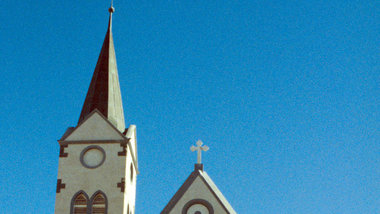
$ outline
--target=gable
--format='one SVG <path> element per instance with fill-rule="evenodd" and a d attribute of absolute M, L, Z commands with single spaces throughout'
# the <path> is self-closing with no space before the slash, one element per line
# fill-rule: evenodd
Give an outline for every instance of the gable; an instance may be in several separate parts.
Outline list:
<path fill-rule="evenodd" d="M 233 209 L 232 207 L 222 193 L 217 187 L 215 184 L 205 171 L 201 171 L 202 179 L 204 182 L 209 188 L 209 189 L 223 206 L 224 206 L 225 209 L 229 211 L 229 213 L 236 213 Z"/>
<path fill-rule="evenodd" d="M 99 113 L 99 111 L 95 110 L 81 123 L 74 129 L 69 134 L 65 134 L 64 138 L 60 141 L 79 141 L 100 140 L 124 140 L 126 139 L 104 116 Z"/>
<path fill-rule="evenodd" d="M 191 212 L 206 210 L 210 209 L 211 211 L 205 213 L 224 214 L 236 214 L 236 213 L 220 191 L 213 182 L 206 172 L 199 170 L 195 170 L 188 178 L 185 182 L 173 197 L 168 204 L 160 214 L 169 214 L 188 213 L 185 210 L 189 211 L 191 209 L 195 209 Z"/>

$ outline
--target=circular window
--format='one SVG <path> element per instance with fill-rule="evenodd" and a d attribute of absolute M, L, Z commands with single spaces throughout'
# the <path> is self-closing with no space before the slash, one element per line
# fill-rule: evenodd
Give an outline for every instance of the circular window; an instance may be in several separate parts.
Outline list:
<path fill-rule="evenodd" d="M 212 206 L 208 201 L 201 199 L 194 199 L 185 204 L 185 205 L 182 210 L 182 214 L 214 214 L 214 211 Z"/>
<path fill-rule="evenodd" d="M 103 164 L 103 163 L 105 160 L 105 152 L 101 147 L 97 146 L 88 146 L 82 151 L 80 156 L 80 160 L 83 166 L 87 168 L 96 168 Z"/>
<path fill-rule="evenodd" d="M 192 206 L 188 208 L 187 213 L 188 214 L 209 214 L 209 212 L 207 207 L 201 204 L 193 204 Z"/>

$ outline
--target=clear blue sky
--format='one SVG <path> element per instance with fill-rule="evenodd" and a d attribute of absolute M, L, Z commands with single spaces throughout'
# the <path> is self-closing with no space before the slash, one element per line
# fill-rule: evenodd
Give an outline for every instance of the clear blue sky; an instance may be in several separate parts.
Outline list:
<path fill-rule="evenodd" d="M 126 124 L 137 124 L 139 165 L 141 173 L 138 177 L 136 214 L 159 213 L 191 172 L 197 157 L 188 148 L 200 139 L 211 148 L 204 156 L 205 169 L 237 212 L 242 214 L 259 213 L 380 213 L 380 107 L 380 76 L 379 61 L 380 5 L 378 1 L 315 1 L 255 1 L 114 1 L 115 9 L 113 29 Z M 0 5 L 0 60 L 2 77 L 0 81 L 0 202 L 0 213 L 53 213 L 54 207 L 59 147 L 57 141 L 68 127 L 76 125 L 104 37 L 107 25 L 109 1 L 100 0 L 82 1 L 67 0 L 63 1 L 1 0 Z"/>

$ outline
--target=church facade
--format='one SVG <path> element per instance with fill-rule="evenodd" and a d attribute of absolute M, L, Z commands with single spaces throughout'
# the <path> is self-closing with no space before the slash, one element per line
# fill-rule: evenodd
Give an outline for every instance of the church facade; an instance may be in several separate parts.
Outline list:
<path fill-rule="evenodd" d="M 138 167 L 136 125 L 125 126 L 123 109 L 112 32 L 112 16 L 114 9 L 111 5 L 107 32 L 103 44 L 79 119 L 78 124 L 74 127 L 69 127 L 58 142 L 60 147 L 55 206 L 55 214 L 135 214 L 136 180 L 139 173 Z M 162 211 L 161 214 L 232 214 L 236 213 L 205 171 L 200 160 L 201 150 L 207 147 L 191 147 L 198 152 L 198 161 L 194 170 Z"/>

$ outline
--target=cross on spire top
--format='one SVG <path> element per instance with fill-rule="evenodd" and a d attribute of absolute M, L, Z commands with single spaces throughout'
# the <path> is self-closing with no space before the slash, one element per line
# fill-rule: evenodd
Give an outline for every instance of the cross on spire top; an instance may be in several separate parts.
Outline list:
<path fill-rule="evenodd" d="M 198 140 L 196 143 L 197 146 L 191 146 L 190 150 L 193 151 L 191 152 L 197 151 L 197 164 L 201 164 L 201 152 L 204 151 L 208 151 L 209 149 L 209 147 L 205 145 L 203 146 L 202 147 L 203 143 L 201 140 Z"/>

